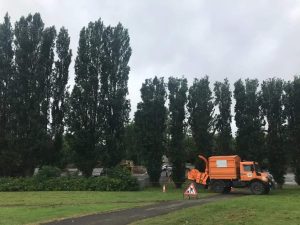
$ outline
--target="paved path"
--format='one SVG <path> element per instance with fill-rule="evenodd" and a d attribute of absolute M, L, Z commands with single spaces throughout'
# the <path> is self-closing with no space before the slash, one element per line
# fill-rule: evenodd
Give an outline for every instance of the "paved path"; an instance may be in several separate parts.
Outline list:
<path fill-rule="evenodd" d="M 239 194 L 228 194 L 226 195 L 215 195 L 207 197 L 201 198 L 201 194 L 199 199 L 183 200 L 173 201 L 169 201 L 142 207 L 129 209 L 107 213 L 103 213 L 91 215 L 75 218 L 58 221 L 47 223 L 44 225 L 123 225 L 131 223 L 135 221 L 151 217 L 162 215 L 177 210 L 193 206 L 206 204 L 207 203 L 243 196 Z"/>

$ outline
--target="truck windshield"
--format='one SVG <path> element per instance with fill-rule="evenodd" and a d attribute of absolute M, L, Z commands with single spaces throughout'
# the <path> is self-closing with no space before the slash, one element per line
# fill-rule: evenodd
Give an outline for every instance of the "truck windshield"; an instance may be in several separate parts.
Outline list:
<path fill-rule="evenodd" d="M 243 168 L 244 166 L 244 171 L 252 171 L 253 169 L 253 165 L 244 165 Z"/>

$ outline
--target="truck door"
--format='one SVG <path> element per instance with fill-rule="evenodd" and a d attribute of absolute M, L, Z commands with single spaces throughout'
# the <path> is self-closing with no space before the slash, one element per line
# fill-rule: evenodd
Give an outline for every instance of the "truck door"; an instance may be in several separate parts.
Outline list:
<path fill-rule="evenodd" d="M 240 168 L 241 168 L 241 180 L 244 181 L 249 181 L 253 179 L 253 176 L 254 168 L 253 164 L 242 164 Z"/>

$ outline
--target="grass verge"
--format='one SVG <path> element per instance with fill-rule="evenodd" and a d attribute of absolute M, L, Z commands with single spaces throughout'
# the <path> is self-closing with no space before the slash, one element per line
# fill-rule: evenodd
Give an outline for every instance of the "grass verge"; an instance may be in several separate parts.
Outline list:
<path fill-rule="evenodd" d="M 176 224 L 181 225 L 236 225 L 259 225 L 263 224 L 282 225 L 282 224 L 289 225 L 300 225 L 300 187 L 286 187 L 282 190 L 277 190 L 273 191 L 268 195 L 255 196 L 249 195 L 238 198 L 207 204 L 206 205 L 189 208 L 178 211 L 159 217 L 151 218 L 134 223 L 131 225 L 152 225 L 157 224 L 172 225 Z"/>
<path fill-rule="evenodd" d="M 167 187 L 167 192 L 163 193 L 161 188 L 149 188 L 145 190 L 136 192 L 0 192 L 0 225 L 36 224 L 40 222 L 89 214 L 137 207 L 162 201 L 182 199 L 182 194 L 183 190 L 178 190 L 171 187 Z M 202 195 L 208 195 L 211 193 L 202 193 Z"/>

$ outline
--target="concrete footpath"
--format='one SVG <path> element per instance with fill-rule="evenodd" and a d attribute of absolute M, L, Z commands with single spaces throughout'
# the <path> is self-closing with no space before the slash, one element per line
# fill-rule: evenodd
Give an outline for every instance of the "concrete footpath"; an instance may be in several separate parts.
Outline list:
<path fill-rule="evenodd" d="M 65 219 L 63 220 L 46 223 L 43 225 L 123 225 L 127 224 L 143 219 L 157 216 L 169 213 L 181 209 L 204 204 L 228 199 L 243 196 L 243 195 L 236 193 L 224 195 L 221 194 L 205 197 L 197 199 L 186 200 L 168 201 L 150 205 L 142 207 L 128 209 L 119 211 L 89 215 L 76 218 Z"/>

